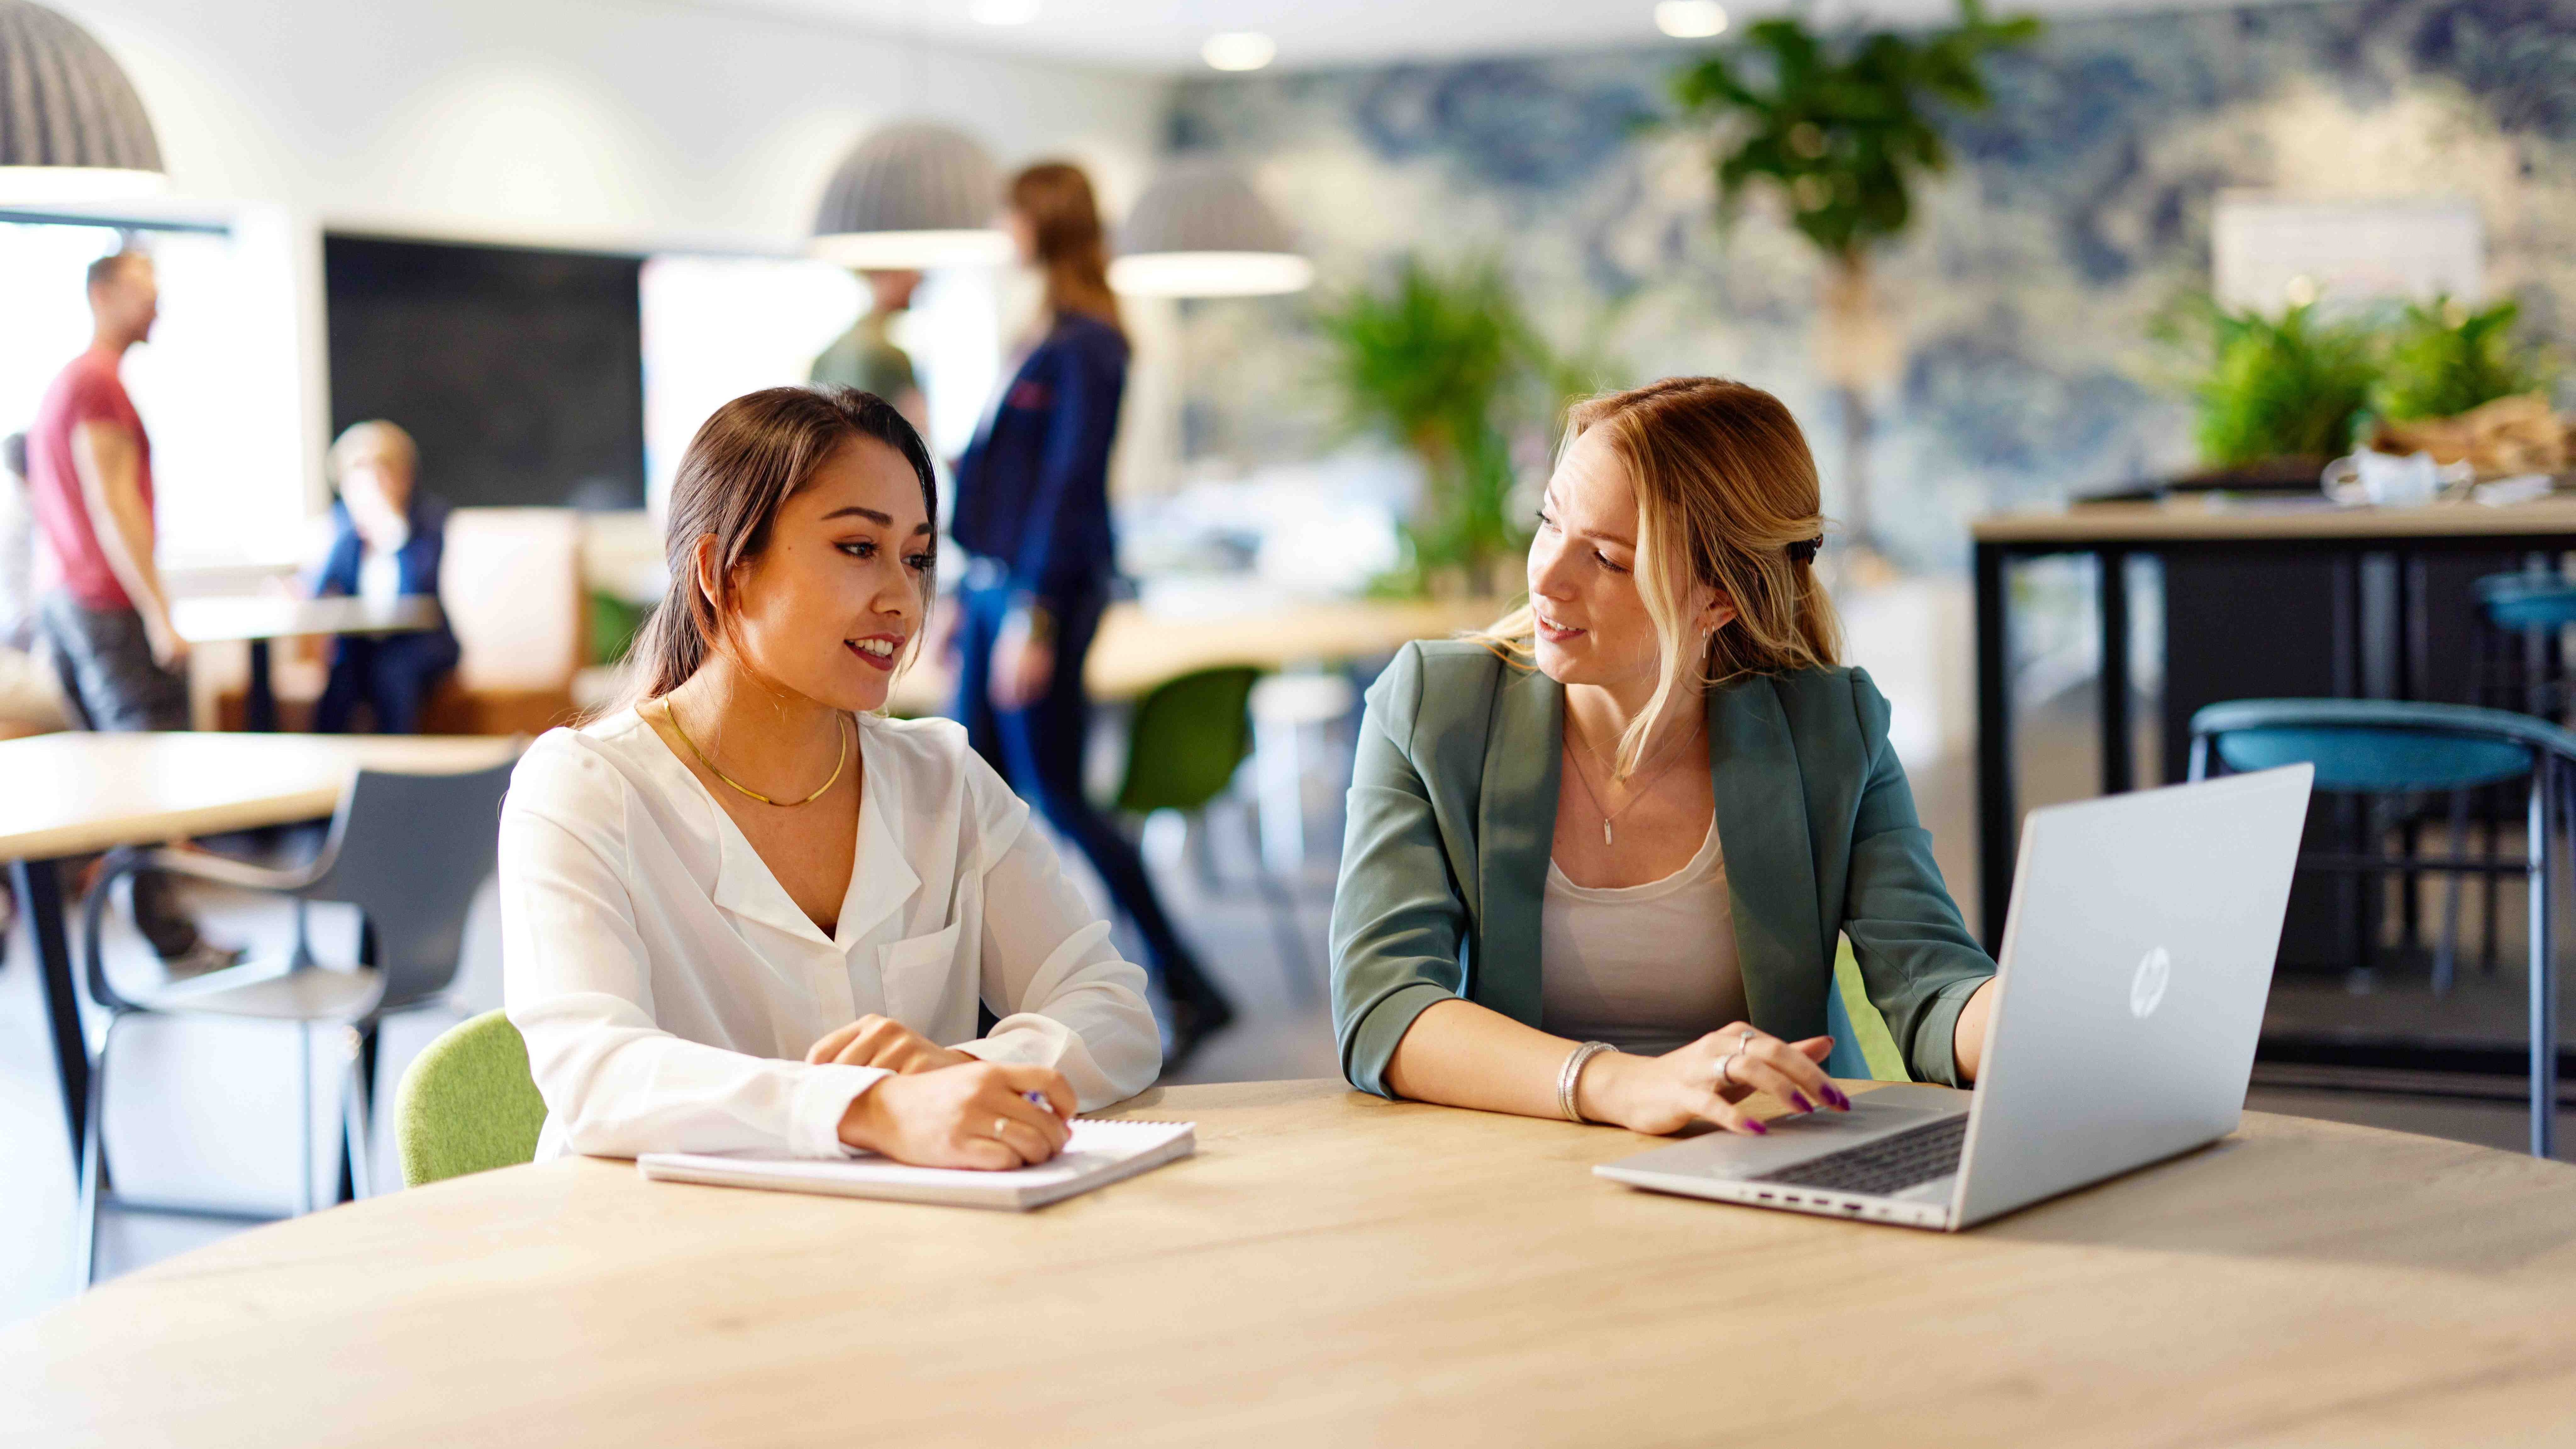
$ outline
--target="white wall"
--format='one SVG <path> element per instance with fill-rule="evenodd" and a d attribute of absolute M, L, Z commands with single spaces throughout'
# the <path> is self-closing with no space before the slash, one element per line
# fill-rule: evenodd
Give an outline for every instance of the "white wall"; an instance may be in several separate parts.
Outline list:
<path fill-rule="evenodd" d="M 321 458 L 326 422 L 318 237 L 324 228 L 637 251 L 795 252 L 833 165 L 858 135 L 899 116 L 945 119 L 983 140 L 1005 167 L 1043 155 L 1075 158 L 1090 170 L 1113 216 L 1148 183 L 1172 82 L 935 48 L 848 27 L 646 0 L 55 0 L 108 46 L 131 75 L 154 121 L 176 193 L 229 217 L 241 201 L 283 206 L 297 238 L 306 507 L 324 506 Z"/>
<path fill-rule="evenodd" d="M 981 137 L 1004 163 L 1063 153 L 1089 164 L 1113 207 L 1135 196 L 1158 140 L 1169 81 L 933 49 L 848 28 L 643 0 L 58 0 L 125 63 L 153 116 L 176 188 L 187 194 L 282 201 L 333 225 L 509 239 L 623 246 L 794 247 L 835 159 L 860 132 L 901 114 L 943 118 Z"/>

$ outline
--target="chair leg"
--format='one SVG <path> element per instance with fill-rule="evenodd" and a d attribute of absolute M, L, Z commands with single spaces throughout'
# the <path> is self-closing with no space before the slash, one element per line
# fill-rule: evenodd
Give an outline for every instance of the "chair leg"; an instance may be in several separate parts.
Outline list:
<path fill-rule="evenodd" d="M 112 1014 L 90 1075 L 82 1154 L 77 1248 L 86 1287 L 97 1282 L 97 1250 L 100 1224 L 108 1192 L 103 1125 L 104 1089 L 114 1034 L 122 1016 Z"/>
<path fill-rule="evenodd" d="M 314 1101 L 311 1060 L 312 1040 L 309 1022 L 297 1022 L 298 1045 L 297 1056 L 299 1117 L 300 1169 L 297 1196 L 300 1213 L 308 1215 L 316 1211 L 318 1204 L 313 1182 L 315 1155 L 315 1138 L 312 1121 Z"/>
<path fill-rule="evenodd" d="M 348 1063 L 343 1082 L 344 1179 L 350 1200 L 360 1200 L 372 1195 L 372 1171 L 369 1078 L 372 1054 L 366 1050 L 366 1037 L 358 1028 L 347 1029 Z"/>
<path fill-rule="evenodd" d="M 2553 1157 L 2556 1098 L 2555 997 L 2551 968 L 2550 911 L 2552 849 L 2549 813 L 2550 794 L 2557 782 L 2552 764 L 2544 760 L 2536 767 L 2529 800 L 2527 826 L 2529 924 L 2530 1080 L 2531 1105 L 2530 1154 L 2544 1158 Z"/>
<path fill-rule="evenodd" d="M 2461 900 L 2465 888 L 2464 873 L 2455 869 L 2445 873 L 2442 931 L 2432 971 L 2432 986 L 2436 996 L 2446 995 L 2455 983 Z M 2456 859 L 2467 855 L 2467 823 L 2469 792 L 2464 790 L 2451 791 L 2446 852 Z"/>

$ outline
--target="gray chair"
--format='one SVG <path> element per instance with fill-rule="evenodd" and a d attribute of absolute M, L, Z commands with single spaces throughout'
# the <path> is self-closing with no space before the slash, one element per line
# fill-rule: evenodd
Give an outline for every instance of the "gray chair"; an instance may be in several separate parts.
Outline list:
<path fill-rule="evenodd" d="M 260 1019 L 298 1023 L 302 1153 L 299 1212 L 314 1210 L 311 1039 L 315 1024 L 339 1026 L 351 1047 L 341 1115 L 347 1147 L 345 1189 L 365 1196 L 376 1033 L 383 1016 L 433 1002 L 456 978 L 469 903 L 496 865 L 498 815 L 512 765 L 467 774 L 409 775 L 360 770 L 340 798 L 324 845 L 310 865 L 275 870 L 193 851 L 127 849 L 112 853 L 85 904 L 85 962 L 88 993 L 110 1017 L 93 1071 L 82 1161 L 81 1257 L 94 1280 L 97 1227 L 104 1208 L 261 1222 L 279 1215 L 210 1205 L 134 1200 L 113 1195 L 103 1141 L 104 1097 L 117 1026 L 138 1014 Z M 249 963 L 166 987 L 139 999 L 120 992 L 108 977 L 101 941 L 103 913 L 115 881 L 143 869 L 290 897 L 296 902 L 296 940 L 285 963 Z M 307 905 L 316 900 L 354 904 L 362 914 L 360 962 L 350 969 L 325 969 L 308 948 Z"/>

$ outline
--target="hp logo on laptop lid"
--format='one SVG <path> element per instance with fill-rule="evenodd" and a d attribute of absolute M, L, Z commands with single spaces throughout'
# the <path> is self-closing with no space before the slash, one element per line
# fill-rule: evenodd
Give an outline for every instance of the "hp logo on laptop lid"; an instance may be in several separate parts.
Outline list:
<path fill-rule="evenodd" d="M 2170 983 L 2171 963 L 2167 949 L 2159 945 L 2149 951 L 2139 964 L 2133 977 L 2130 993 L 2130 1007 L 2134 1016 L 2142 1020 L 2150 1016 L 2160 1004 Z"/>

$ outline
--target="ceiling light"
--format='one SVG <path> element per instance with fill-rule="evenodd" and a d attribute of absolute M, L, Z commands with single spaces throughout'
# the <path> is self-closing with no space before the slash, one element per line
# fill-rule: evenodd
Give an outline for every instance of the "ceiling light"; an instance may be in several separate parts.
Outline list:
<path fill-rule="evenodd" d="M 1259 32 L 1225 32 L 1211 35 L 1203 45 L 1201 56 L 1210 67 L 1223 71 L 1251 71 L 1267 67 L 1276 57 L 1277 46 L 1270 36 Z"/>
<path fill-rule="evenodd" d="M 167 185 L 154 130 L 133 86 L 111 55 L 81 27 L 54 11 L 25 0 L 0 0 L 0 199 L 18 203 L 97 201 L 157 192 Z"/>
<path fill-rule="evenodd" d="M 1211 157 L 1172 162 L 1136 203 L 1118 234 L 1119 254 L 1111 263 L 1109 278 L 1114 290 L 1134 296 L 1231 297 L 1278 294 L 1303 290 L 1313 283 L 1313 264 L 1295 251 L 1291 231 L 1238 170 Z"/>
<path fill-rule="evenodd" d="M 836 168 L 819 206 L 810 251 L 818 257 L 861 270 L 906 270 L 959 265 L 999 265 L 1013 255 L 1009 237 L 991 224 L 1002 197 L 999 172 L 982 146 L 966 134 L 941 124 L 914 122 L 883 127 L 855 145 Z"/>
<path fill-rule="evenodd" d="M 1039 15 L 1041 0 L 970 0 L 968 11 L 973 21 L 990 26 L 1014 26 L 1029 23 Z"/>
<path fill-rule="evenodd" d="M 1725 31 L 1730 20 L 1723 6 L 1715 0 L 1660 0 L 1653 10 L 1656 27 L 1667 36 L 1683 39 L 1699 39 L 1713 37 Z"/>

